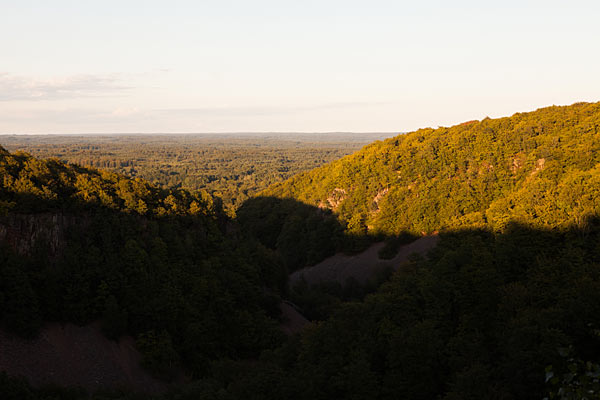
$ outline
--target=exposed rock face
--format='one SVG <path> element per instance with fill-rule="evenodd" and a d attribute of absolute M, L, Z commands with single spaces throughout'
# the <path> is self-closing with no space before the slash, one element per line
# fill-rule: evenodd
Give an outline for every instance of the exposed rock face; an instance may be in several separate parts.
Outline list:
<path fill-rule="evenodd" d="M 543 170 L 545 166 L 545 158 L 541 158 L 537 160 L 536 163 L 535 167 L 534 172 L 537 172 Z"/>
<path fill-rule="evenodd" d="M 347 193 L 345 189 L 339 188 L 335 188 L 331 194 L 327 199 L 328 202 L 332 209 L 336 209 L 346 198 Z"/>
<path fill-rule="evenodd" d="M 86 223 L 85 219 L 79 218 L 62 214 L 53 213 L 33 214 L 10 214 L 0 217 L 0 243 L 6 243 L 20 255 L 29 255 L 36 246 L 42 244 L 49 246 L 48 250 L 51 257 L 56 256 L 60 251 L 65 242 L 65 236 L 69 229 L 76 224 Z"/>
<path fill-rule="evenodd" d="M 319 203 L 318 207 L 322 209 L 329 209 L 334 210 L 347 198 L 347 193 L 345 189 L 339 188 L 335 188 L 327 199 L 327 203 L 323 202 Z"/>
<path fill-rule="evenodd" d="M 526 161 L 526 157 L 523 153 L 519 153 L 512 159 L 512 163 L 510 167 L 512 173 L 515 174 L 522 168 L 524 167 Z"/>
<path fill-rule="evenodd" d="M 385 195 L 389 192 L 389 188 L 385 188 L 385 189 L 379 191 L 373 199 L 374 209 L 375 212 L 379 212 L 380 211 L 379 207 L 379 203 Z"/>

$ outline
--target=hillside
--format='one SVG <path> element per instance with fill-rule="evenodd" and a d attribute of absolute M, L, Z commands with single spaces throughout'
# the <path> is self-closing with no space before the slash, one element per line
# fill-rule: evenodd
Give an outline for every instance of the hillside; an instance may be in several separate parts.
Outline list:
<path fill-rule="evenodd" d="M 286 278 L 275 257 L 259 245 L 227 232 L 231 223 L 207 193 L 160 188 L 140 179 L 133 179 L 113 173 L 66 164 L 56 160 L 40 160 L 23 153 L 10 154 L 0 147 L 0 328 L 27 338 L 36 337 L 47 324 L 53 322 L 86 325 L 99 321 L 102 331 L 108 338 L 117 339 L 125 335 L 132 336 L 143 356 L 143 365 L 155 375 L 168 381 L 182 368 L 192 376 L 205 373 L 212 361 L 224 358 L 241 359 L 257 356 L 262 350 L 279 344 L 283 336 L 278 327 L 278 296 Z M 49 381 L 48 377 L 38 377 L 37 381 Z"/>
<path fill-rule="evenodd" d="M 94 208 L 128 212 L 144 216 L 190 215 L 215 216 L 219 211 L 208 194 L 199 191 L 194 193 L 188 191 L 160 188 L 141 179 L 132 179 L 123 175 L 106 171 L 66 164 L 57 159 L 41 160 L 23 152 L 10 153 L 0 146 L 0 174 L 3 178 L 0 188 L 0 201 L 4 208 L 13 212 L 40 212 L 50 210 L 80 210 Z"/>
<path fill-rule="evenodd" d="M 179 187 L 191 190 L 204 190 L 223 201 L 223 207 L 231 213 L 252 195 L 274 183 L 282 181 L 298 173 L 312 169 L 351 153 L 374 140 L 391 136 L 382 134 L 331 134 L 259 134 L 113 135 L 84 135 L 80 136 L 42 135 L 0 135 L 0 143 L 10 151 L 25 151 L 38 158 L 56 158 L 69 163 L 108 170 L 136 178 L 140 178 L 166 188 Z"/>
<path fill-rule="evenodd" d="M 34 337 L 47 322 L 70 323 L 85 327 L 99 322 L 105 336 L 113 339 L 133 337 L 143 359 L 142 366 L 163 380 L 172 381 L 181 367 L 189 382 L 175 385 L 156 399 L 216 398 L 221 399 L 407 399 L 426 400 L 559 398 L 585 392 L 599 398 L 600 357 L 600 104 L 578 104 L 444 128 L 422 130 L 373 144 L 352 155 L 274 186 L 240 206 L 236 219 L 229 219 L 206 194 L 157 187 L 144 181 L 106 172 L 0 151 L 0 328 L 24 337 Z M 0 388 L 16 398 L 47 399 L 59 397 L 0 373 Z M 362 265 L 375 260 L 390 267 L 374 280 L 362 275 Z M 427 252 L 407 253 L 425 242 Z M 98 398 L 137 398 L 119 393 Z M 292 316 L 297 309 L 313 323 Z M 311 275 L 310 265 L 328 274 Z M 288 273 L 292 273 L 294 287 L 288 288 Z M 69 398 L 88 398 L 83 393 Z"/>
<path fill-rule="evenodd" d="M 510 220 L 542 228 L 559 227 L 582 223 L 584 215 L 598 214 L 600 208 L 600 103 L 578 103 L 571 106 L 545 108 L 504 118 L 468 122 L 448 128 L 423 129 L 371 144 L 354 154 L 272 186 L 260 194 L 265 197 L 292 198 L 312 206 L 333 210 L 346 225 L 347 233 L 396 235 L 402 232 L 420 233 L 463 227 L 488 227 L 495 230 L 502 230 Z"/>
<path fill-rule="evenodd" d="M 309 376 L 308 398 L 396 398 L 399 393 L 410 399 L 510 399 L 541 398 L 551 393 L 597 388 L 597 383 L 572 378 L 597 372 L 600 355 L 599 333 L 600 231 L 600 103 L 580 103 L 565 107 L 550 107 L 505 118 L 474 121 L 448 128 L 424 129 L 366 146 L 361 151 L 268 188 L 238 211 L 240 223 L 267 246 L 278 250 L 295 277 L 303 273 L 309 282 L 313 265 L 337 268 L 334 262 L 361 258 L 334 256 L 335 250 L 357 251 L 370 242 L 386 239 L 392 250 L 398 242 L 440 230 L 440 242 L 428 258 L 414 258 L 373 294 L 361 298 L 355 284 L 320 284 L 316 287 L 298 286 L 291 292 L 295 303 L 303 305 L 306 314 L 326 321 L 304 336 L 294 371 Z M 544 387 L 544 370 L 552 370 Z"/>

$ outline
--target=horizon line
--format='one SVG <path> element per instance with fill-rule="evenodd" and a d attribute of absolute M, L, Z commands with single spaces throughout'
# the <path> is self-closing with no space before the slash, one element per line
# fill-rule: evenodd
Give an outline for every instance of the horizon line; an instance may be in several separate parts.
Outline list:
<path fill-rule="evenodd" d="M 130 135 L 134 136 L 139 135 L 265 135 L 282 134 L 286 135 L 297 134 L 358 134 L 367 135 L 390 134 L 399 134 L 404 132 L 402 131 L 318 131 L 237 131 L 231 132 L 92 132 L 70 133 L 0 133 L 0 136 L 48 136 L 52 135 L 63 136 L 96 136 L 119 135 Z"/>

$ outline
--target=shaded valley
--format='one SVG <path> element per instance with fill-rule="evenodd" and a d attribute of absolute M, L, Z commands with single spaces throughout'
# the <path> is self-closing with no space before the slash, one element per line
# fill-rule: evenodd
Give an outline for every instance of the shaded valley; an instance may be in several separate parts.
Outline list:
<path fill-rule="evenodd" d="M 553 107 L 505 118 L 474 121 L 448 128 L 420 130 L 372 144 L 351 155 L 273 185 L 243 202 L 229 215 L 210 193 L 156 185 L 139 178 L 0 150 L 0 324 L 7 344 L 12 334 L 37 343 L 49 327 L 74 333 L 96 323 L 105 338 L 133 342 L 144 372 L 166 385 L 157 399 L 215 398 L 220 399 L 528 399 L 594 389 L 595 381 L 582 379 L 600 368 L 600 103 L 580 103 L 567 107 Z M 0 373 L 0 391 L 19 399 L 84 398 L 86 393 L 42 386 L 25 371 L 26 380 Z M 108 383 L 113 393 L 93 393 L 98 398 L 136 398 L 136 383 L 122 391 Z"/>

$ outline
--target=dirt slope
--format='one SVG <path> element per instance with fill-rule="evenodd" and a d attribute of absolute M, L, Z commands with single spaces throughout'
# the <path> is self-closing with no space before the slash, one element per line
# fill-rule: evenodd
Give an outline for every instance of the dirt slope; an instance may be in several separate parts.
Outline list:
<path fill-rule="evenodd" d="M 363 252 L 352 256 L 341 253 L 334 255 L 311 267 L 307 267 L 297 271 L 290 275 L 290 285 L 292 286 L 303 278 L 310 285 L 331 281 L 336 281 L 343 285 L 350 278 L 356 279 L 360 283 L 366 283 L 376 272 L 385 268 L 391 268 L 395 270 L 408 260 L 409 256 L 414 253 L 424 255 L 432 249 L 437 243 L 440 238 L 436 235 L 424 236 L 411 243 L 401 247 L 395 257 L 390 260 L 379 259 L 378 252 L 384 246 L 383 242 L 374 244 Z"/>
<path fill-rule="evenodd" d="M 280 309 L 282 313 L 283 318 L 283 322 L 281 324 L 281 328 L 287 335 L 291 335 L 299 332 L 310 322 L 298 311 L 294 305 L 286 301 L 282 301 L 280 304 Z"/>
<path fill-rule="evenodd" d="M 123 337 L 117 342 L 109 340 L 103 336 L 97 324 L 80 327 L 70 324 L 50 324 L 44 328 L 35 340 L 27 340 L 16 337 L 0 330 L 0 371 L 5 371 L 12 376 L 23 376 L 34 386 L 53 384 L 65 387 L 82 387 L 92 392 L 102 389 L 114 389 L 125 388 L 137 392 L 150 394 L 164 392 L 168 385 L 153 378 L 140 367 L 141 356 L 134 346 L 134 340 L 130 337 Z"/>

